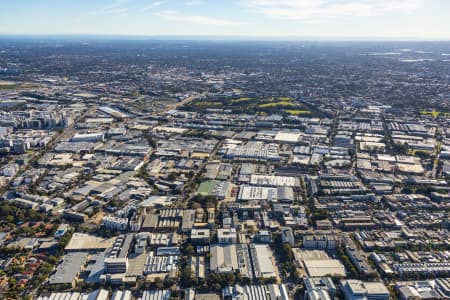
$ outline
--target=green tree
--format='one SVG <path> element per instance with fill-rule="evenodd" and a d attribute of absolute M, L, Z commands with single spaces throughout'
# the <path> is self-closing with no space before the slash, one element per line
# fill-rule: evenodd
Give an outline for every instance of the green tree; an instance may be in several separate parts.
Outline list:
<path fill-rule="evenodd" d="M 195 281 L 192 269 L 191 268 L 187 263 L 183 268 L 180 277 L 180 285 L 185 288 L 191 287 L 195 285 Z"/>
<path fill-rule="evenodd" d="M 187 244 L 184 248 L 184 255 L 189 257 L 195 254 L 195 249 L 191 244 Z"/>

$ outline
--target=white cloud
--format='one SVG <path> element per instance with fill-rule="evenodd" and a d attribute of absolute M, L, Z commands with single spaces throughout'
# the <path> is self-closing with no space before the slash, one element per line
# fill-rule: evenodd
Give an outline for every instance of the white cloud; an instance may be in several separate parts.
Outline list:
<path fill-rule="evenodd" d="M 106 10 L 105 9 L 105 13 L 112 14 L 124 14 L 128 12 L 128 9 L 126 8 L 114 8 Z"/>
<path fill-rule="evenodd" d="M 169 21 L 182 22 L 206 25 L 223 26 L 238 25 L 243 23 L 230 20 L 218 18 L 196 15 L 185 15 L 175 11 L 161 11 L 154 14 L 154 15 Z"/>
<path fill-rule="evenodd" d="M 166 3 L 168 1 L 154 1 L 152 2 L 146 6 L 145 6 L 143 10 L 146 11 L 156 8 Z"/>
<path fill-rule="evenodd" d="M 189 6 L 200 5 L 205 4 L 205 1 L 201 0 L 192 0 L 184 2 L 184 4 Z"/>
<path fill-rule="evenodd" d="M 333 17 L 364 17 L 377 16 L 392 12 L 399 13 L 409 13 L 418 9 L 424 0 L 243 0 L 242 4 L 253 12 L 277 19 L 294 20 L 300 20 L 321 19 Z"/>
<path fill-rule="evenodd" d="M 128 0 L 116 0 L 111 3 L 111 4 L 107 6 L 102 9 L 102 12 L 108 14 L 125 14 L 128 12 L 128 8 L 124 6 L 127 4 Z"/>

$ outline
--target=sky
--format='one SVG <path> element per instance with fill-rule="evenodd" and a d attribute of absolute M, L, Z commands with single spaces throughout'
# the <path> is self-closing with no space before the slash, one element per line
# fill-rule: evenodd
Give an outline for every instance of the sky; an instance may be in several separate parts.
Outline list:
<path fill-rule="evenodd" d="M 308 38 L 344 38 L 450 40 L 450 0 L 1 0 L 0 19 L 0 34 L 49 35 L 125 35 L 160 36 L 235 36 L 287 38 L 291 37 Z"/>

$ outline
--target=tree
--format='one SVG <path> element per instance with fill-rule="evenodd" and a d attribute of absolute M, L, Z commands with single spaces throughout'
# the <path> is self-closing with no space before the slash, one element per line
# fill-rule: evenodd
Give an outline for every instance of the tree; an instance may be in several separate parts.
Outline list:
<path fill-rule="evenodd" d="M 283 247 L 282 245 L 283 251 L 283 260 L 287 261 L 291 261 L 293 260 L 293 256 L 292 249 L 291 245 L 287 243 L 283 243 Z"/>
<path fill-rule="evenodd" d="M 185 288 L 191 287 L 196 284 L 194 277 L 193 272 L 191 268 L 187 263 L 183 268 L 180 277 L 180 285 Z"/>
<path fill-rule="evenodd" d="M 8 280 L 9 285 L 13 287 L 15 287 L 17 283 L 17 281 L 14 277 L 10 277 Z"/>
<path fill-rule="evenodd" d="M 195 249 L 191 244 L 187 244 L 184 248 L 184 255 L 188 256 L 189 257 L 193 255 L 194 253 L 195 255 Z"/>
<path fill-rule="evenodd" d="M 230 273 L 226 273 L 228 274 L 225 274 L 225 281 L 227 286 L 232 285 L 234 284 L 236 279 L 234 274 Z"/>
<path fill-rule="evenodd" d="M 7 223 L 11 223 L 14 222 L 14 217 L 11 215 L 7 215 L 5 220 Z"/>
<path fill-rule="evenodd" d="M 172 172 L 168 175 L 168 179 L 171 181 L 175 181 L 176 180 L 178 175 L 176 173 Z"/>
<path fill-rule="evenodd" d="M 53 265 L 49 263 L 43 263 L 40 268 L 39 271 L 39 273 L 43 275 L 47 275 L 50 274 L 53 269 Z"/>
<path fill-rule="evenodd" d="M 158 289 L 162 289 L 164 286 L 163 280 L 159 277 L 157 277 L 155 278 L 153 283 L 155 288 Z"/>
<path fill-rule="evenodd" d="M 167 289 L 175 285 L 176 283 L 177 282 L 173 279 L 168 277 L 166 277 L 164 281 L 164 288 Z M 173 292 L 172 295 L 173 297 Z"/>

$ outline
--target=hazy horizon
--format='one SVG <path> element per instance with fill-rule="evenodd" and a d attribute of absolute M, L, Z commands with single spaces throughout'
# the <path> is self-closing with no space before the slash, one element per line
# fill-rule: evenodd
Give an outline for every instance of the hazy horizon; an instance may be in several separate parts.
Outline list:
<path fill-rule="evenodd" d="M 274 42 L 278 41 L 283 42 L 397 42 L 402 43 L 415 42 L 419 43 L 434 42 L 443 43 L 450 42 L 450 38 L 446 39 L 431 39 L 408 37 L 357 37 L 321 36 L 265 36 L 211 35 L 134 35 L 130 34 L 126 35 L 102 34 L 13 34 L 4 34 L 0 33 L 0 40 L 11 39 L 21 39 L 25 40 L 30 39 L 59 40 L 88 40 L 92 39 L 101 40 L 118 40 L 141 41 L 155 41 L 159 40 L 164 41 L 207 41 L 252 42 Z"/>

